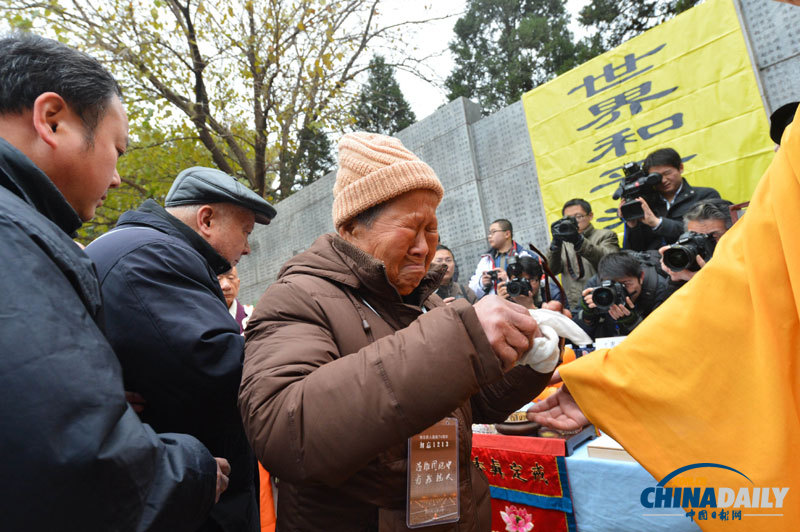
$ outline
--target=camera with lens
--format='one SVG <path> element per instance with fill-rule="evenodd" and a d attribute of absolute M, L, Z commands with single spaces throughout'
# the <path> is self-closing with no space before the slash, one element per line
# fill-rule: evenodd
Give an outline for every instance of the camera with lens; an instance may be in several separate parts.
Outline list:
<path fill-rule="evenodd" d="M 660 270 L 660 259 L 661 257 L 657 250 L 637 251 L 624 249 L 620 252 L 635 258 L 643 268 L 649 267 L 653 267 Z"/>
<path fill-rule="evenodd" d="M 699 233 L 689 231 L 682 234 L 674 244 L 664 251 L 663 258 L 664 264 L 673 271 L 681 271 L 685 269 L 695 272 L 701 269 L 696 260 L 696 256 L 700 256 L 704 261 L 708 261 L 711 257 L 715 248 L 716 241 L 712 235 Z"/>
<path fill-rule="evenodd" d="M 619 207 L 622 218 L 627 221 L 640 219 L 644 217 L 644 212 L 641 204 L 636 198 L 643 198 L 656 216 L 663 216 L 662 205 L 659 192 L 654 188 L 662 182 L 662 175 L 657 173 L 646 174 L 635 161 L 623 165 L 624 177 L 619 186 L 612 196 L 614 200 L 623 199 L 624 203 Z"/>
<path fill-rule="evenodd" d="M 605 280 L 597 287 L 592 292 L 592 300 L 596 306 L 598 311 L 608 311 L 612 305 L 622 305 L 626 304 L 626 299 L 629 295 L 627 291 L 623 285 L 617 281 L 609 280 Z"/>
<path fill-rule="evenodd" d="M 507 263 L 506 272 L 509 279 L 506 285 L 505 284 L 509 299 L 521 295 L 525 295 L 531 292 L 532 288 L 529 280 L 523 277 L 523 269 L 516 256 L 510 256 Z"/>
<path fill-rule="evenodd" d="M 579 228 L 577 220 L 573 217 L 566 216 L 554 222 L 551 226 L 551 232 L 554 240 L 556 239 L 569 242 L 576 239 L 579 232 Z"/>

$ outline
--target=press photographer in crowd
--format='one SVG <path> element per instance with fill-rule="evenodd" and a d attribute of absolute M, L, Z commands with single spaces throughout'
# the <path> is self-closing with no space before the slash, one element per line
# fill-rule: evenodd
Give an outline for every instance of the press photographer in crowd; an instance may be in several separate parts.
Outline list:
<path fill-rule="evenodd" d="M 498 283 L 507 281 L 506 269 L 509 257 L 525 255 L 533 256 L 519 244 L 513 240 L 513 228 L 511 222 L 506 219 L 497 219 L 490 224 L 489 231 L 487 236 L 490 247 L 486 254 L 482 254 L 474 274 L 470 279 L 469 286 L 479 299 L 488 294 L 497 294 Z"/>
<path fill-rule="evenodd" d="M 696 274 L 703 267 L 713 254 L 714 249 L 721 236 L 732 226 L 732 221 L 729 208 L 732 203 L 725 200 L 719 199 L 696 204 L 684 217 L 686 232 L 680 237 L 676 243 L 659 249 L 662 269 L 670 276 L 669 293 L 673 292 Z"/>
<path fill-rule="evenodd" d="M 529 309 L 538 308 L 542 302 L 542 296 L 540 292 L 541 282 L 543 272 L 541 266 L 537 260 L 524 254 L 518 258 L 511 259 L 507 272 L 508 281 L 498 283 L 498 296 L 508 299 Z"/>
<path fill-rule="evenodd" d="M 593 339 L 597 338 L 627 335 L 648 315 L 668 297 L 666 278 L 658 274 L 654 266 L 644 266 L 632 253 L 620 252 L 605 256 L 598 264 L 598 275 L 589 280 L 587 287 L 583 292 L 582 307 L 574 319 Z"/>
<path fill-rule="evenodd" d="M 642 170 L 645 176 L 655 173 L 661 175 L 661 180 L 653 185 L 655 194 L 649 195 L 645 193 L 633 200 L 623 197 L 618 214 L 626 223 L 625 238 L 623 244 L 623 248 L 639 251 L 656 250 L 663 246 L 674 243 L 683 232 L 683 216 L 698 202 L 721 197 L 714 188 L 693 187 L 682 176 L 684 169 L 680 155 L 673 148 L 663 148 L 650 153 L 642 164 Z M 633 201 L 639 202 L 641 206 L 641 214 L 635 216 L 627 215 L 624 208 Z"/>
<path fill-rule="evenodd" d="M 553 223 L 551 227 L 552 240 L 547 258 L 551 271 L 555 274 L 562 274 L 562 285 L 566 293 L 568 302 L 573 311 L 578 311 L 582 298 L 581 294 L 587 280 L 596 274 L 599 261 L 606 255 L 620 251 L 616 233 L 606 229 L 595 229 L 592 224 L 593 214 L 590 204 L 583 199 L 575 198 L 566 202 L 562 208 L 562 218 Z"/>
<path fill-rule="evenodd" d="M 458 278 L 459 270 L 452 251 L 446 246 L 439 244 L 436 249 L 436 253 L 431 265 L 444 264 L 447 268 L 445 274 L 440 284 L 435 293 L 441 297 L 445 303 L 450 303 L 456 299 L 463 298 L 473 304 L 477 301 L 477 296 L 468 286 L 458 283 Z"/>

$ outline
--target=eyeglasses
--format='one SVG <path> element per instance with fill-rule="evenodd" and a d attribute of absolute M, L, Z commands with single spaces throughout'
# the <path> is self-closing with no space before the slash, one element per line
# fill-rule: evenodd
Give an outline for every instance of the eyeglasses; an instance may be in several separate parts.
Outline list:
<path fill-rule="evenodd" d="M 497 229 L 493 229 L 488 232 L 488 237 L 491 237 L 494 233 L 501 232 L 505 232 L 505 230 Z"/>

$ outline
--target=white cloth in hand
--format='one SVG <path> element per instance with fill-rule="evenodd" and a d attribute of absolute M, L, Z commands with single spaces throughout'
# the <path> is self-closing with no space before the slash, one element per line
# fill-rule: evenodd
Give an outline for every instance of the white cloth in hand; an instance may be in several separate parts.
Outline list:
<path fill-rule="evenodd" d="M 517 364 L 527 365 L 539 373 L 548 373 L 554 370 L 559 360 L 559 336 L 565 337 L 577 345 L 586 345 L 592 342 L 591 338 L 576 324 L 569 318 L 561 313 L 545 309 L 530 309 L 530 314 L 537 322 L 543 337 L 536 337 L 530 350 L 518 360 Z"/>

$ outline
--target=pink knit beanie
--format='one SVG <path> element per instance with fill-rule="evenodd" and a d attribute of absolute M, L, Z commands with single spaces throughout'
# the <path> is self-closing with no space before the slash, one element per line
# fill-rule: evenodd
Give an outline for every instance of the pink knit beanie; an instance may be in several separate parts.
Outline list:
<path fill-rule="evenodd" d="M 420 189 L 432 190 L 440 201 L 443 195 L 443 188 L 433 169 L 404 147 L 399 139 L 383 135 L 364 132 L 355 132 L 344 135 L 338 145 L 338 170 L 333 190 L 333 220 L 336 228 L 360 213 L 409 191 Z"/>

